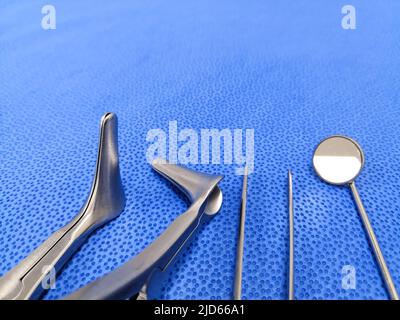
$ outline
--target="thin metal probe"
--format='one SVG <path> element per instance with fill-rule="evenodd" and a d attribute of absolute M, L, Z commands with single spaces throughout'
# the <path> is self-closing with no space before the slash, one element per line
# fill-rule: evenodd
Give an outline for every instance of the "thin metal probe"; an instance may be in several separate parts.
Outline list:
<path fill-rule="evenodd" d="M 356 203 L 365 229 L 366 229 L 367 233 L 378 263 L 382 274 L 384 278 L 388 291 L 392 300 L 400 300 L 397 292 L 389 270 L 386 263 L 382 253 L 377 239 L 373 230 L 367 214 L 361 200 L 360 196 L 358 192 L 354 181 L 350 183 L 350 187 L 354 197 Z"/>
<path fill-rule="evenodd" d="M 288 172 L 288 187 L 289 221 L 289 275 L 288 298 L 290 300 L 294 300 L 294 221 L 293 198 L 293 191 L 292 174 L 290 169 Z"/>
<path fill-rule="evenodd" d="M 244 245 L 244 233 L 246 212 L 247 194 L 247 188 L 248 170 L 247 165 L 244 170 L 242 190 L 241 209 L 240 218 L 239 235 L 236 258 L 236 267 L 234 289 L 234 300 L 241 300 L 242 282 L 243 257 Z"/>

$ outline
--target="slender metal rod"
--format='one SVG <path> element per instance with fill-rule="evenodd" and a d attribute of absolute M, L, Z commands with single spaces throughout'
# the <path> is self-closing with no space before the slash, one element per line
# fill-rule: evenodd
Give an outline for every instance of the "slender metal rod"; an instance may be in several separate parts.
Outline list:
<path fill-rule="evenodd" d="M 236 267 L 234 287 L 234 300 L 241 300 L 242 282 L 243 257 L 244 245 L 244 239 L 245 219 L 246 215 L 247 193 L 247 189 L 248 169 L 246 166 L 243 177 L 242 195 L 241 204 L 240 222 L 239 229 L 239 235 L 237 248 L 236 261 Z"/>
<path fill-rule="evenodd" d="M 389 293 L 392 300 L 400 300 L 394 284 L 390 273 L 385 261 L 376 237 L 373 230 L 371 225 L 367 214 L 361 200 L 360 196 L 358 192 L 354 181 L 349 184 L 359 211 L 364 227 L 367 232 L 369 240 L 372 246 L 376 259 L 378 263 Z"/>
<path fill-rule="evenodd" d="M 289 219 L 289 276 L 288 299 L 290 300 L 294 300 L 294 221 L 293 198 L 293 189 L 292 174 L 289 169 L 288 176 L 288 185 Z"/>

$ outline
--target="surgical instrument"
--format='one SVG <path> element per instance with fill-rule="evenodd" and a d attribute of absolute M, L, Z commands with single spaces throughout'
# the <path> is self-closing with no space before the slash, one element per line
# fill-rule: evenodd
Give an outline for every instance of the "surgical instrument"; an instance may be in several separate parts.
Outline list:
<path fill-rule="evenodd" d="M 94 230 L 120 215 L 125 205 L 125 198 L 120 176 L 118 150 L 117 116 L 113 113 L 107 113 L 101 118 L 100 134 L 96 170 L 90 193 L 85 203 L 78 214 L 66 225 L 54 233 L 25 259 L 3 276 L 0 280 L 0 299 L 14 299 L 19 300 L 36 299 L 40 297 L 44 291 L 43 281 L 48 274 L 47 270 L 53 270 L 57 273 Z"/>
<path fill-rule="evenodd" d="M 241 300 L 242 282 L 243 257 L 244 247 L 244 234 L 246 213 L 247 199 L 247 190 L 248 170 L 247 165 L 244 170 L 242 189 L 241 203 L 240 212 L 240 217 L 239 232 L 237 249 L 236 260 L 236 266 L 234 288 L 234 300 Z"/>
<path fill-rule="evenodd" d="M 338 136 L 332 136 L 322 141 L 316 148 L 313 159 L 313 165 L 316 172 L 321 179 L 326 182 L 335 185 L 349 185 L 356 203 L 362 221 L 385 282 L 389 293 L 392 300 L 398 300 L 399 297 L 394 284 L 371 224 L 356 187 L 355 180 L 360 173 L 364 165 L 364 154 L 357 142 L 347 137 L 336 135 Z"/>
<path fill-rule="evenodd" d="M 288 172 L 288 197 L 289 219 L 289 281 L 288 296 L 289 300 L 294 300 L 294 227 L 293 192 L 293 184 L 292 173 L 290 169 Z"/>
<path fill-rule="evenodd" d="M 115 270 L 79 289 L 64 299 L 71 300 L 79 299 L 86 300 L 108 299 L 112 300 L 121 299 L 146 299 L 149 289 L 157 284 L 152 281 L 157 274 L 166 272 L 182 250 L 187 245 L 202 223 L 214 217 L 222 207 L 222 193 L 218 184 L 223 177 L 219 175 L 211 175 L 199 173 L 159 159 L 152 162 L 153 169 L 169 180 L 185 194 L 191 203 L 190 207 L 173 221 L 164 232 L 139 254 Z"/>

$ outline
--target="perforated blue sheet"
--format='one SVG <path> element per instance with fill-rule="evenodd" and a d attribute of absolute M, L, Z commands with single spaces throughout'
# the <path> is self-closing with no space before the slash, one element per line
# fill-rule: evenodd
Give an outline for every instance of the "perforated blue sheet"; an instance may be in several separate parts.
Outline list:
<path fill-rule="evenodd" d="M 287 294 L 288 235 L 286 174 L 290 167 L 294 175 L 295 224 L 295 294 L 297 299 L 387 299 L 387 294 L 349 190 L 324 184 L 314 174 L 311 163 L 313 150 L 321 139 L 333 134 L 344 134 L 358 140 L 367 156 L 365 169 L 358 179 L 358 187 L 396 284 L 400 290 L 400 164 L 399 139 L 400 3 L 396 1 L 351 1 L 357 10 L 357 30 L 342 30 L 341 23 L 343 1 L 118 1 L 50 1 L 57 11 L 57 30 L 44 31 L 41 27 L 43 1 L 1 1 L 0 7 L 0 275 L 8 271 L 57 229 L 67 223 L 79 210 L 89 191 L 95 167 L 100 117 L 108 110 L 118 114 L 121 172 L 127 199 L 126 209 L 119 217 L 93 234 L 58 277 L 55 289 L 48 292 L 46 299 L 59 298 L 121 265 L 151 243 L 188 204 L 146 162 L 146 133 L 152 128 L 168 129 L 169 120 L 177 120 L 179 129 L 188 128 L 255 128 L 255 172 L 249 178 L 243 283 L 243 297 L 247 299 L 285 299 Z M 242 178 L 234 174 L 234 165 L 193 165 L 196 170 L 226 175 L 221 185 L 225 199 L 220 214 L 203 228 L 176 264 L 160 298 L 175 299 L 231 299 L 233 289 L 234 267 Z M 356 268 L 356 290 L 343 290 L 341 269 L 347 264 Z"/>

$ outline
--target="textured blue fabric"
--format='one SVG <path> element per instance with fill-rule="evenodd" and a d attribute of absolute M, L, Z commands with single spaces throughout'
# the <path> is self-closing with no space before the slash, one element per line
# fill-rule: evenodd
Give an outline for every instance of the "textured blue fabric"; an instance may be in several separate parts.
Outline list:
<path fill-rule="evenodd" d="M 57 29 L 45 31 L 41 27 L 43 1 L 3 1 L 0 5 L 0 273 L 5 273 L 78 212 L 89 191 L 96 160 L 99 120 L 105 111 L 115 111 L 119 118 L 121 172 L 127 199 L 126 209 L 117 219 L 95 232 L 66 266 L 46 299 L 59 298 L 112 270 L 134 256 L 159 235 L 174 218 L 186 208 L 186 202 L 146 162 L 146 132 L 152 128 L 168 129 L 168 121 L 177 119 L 179 128 L 255 128 L 255 172 L 249 178 L 248 214 L 246 224 L 243 296 L 247 299 L 285 299 L 287 295 L 288 234 L 286 176 L 288 167 L 294 172 L 295 225 L 295 290 L 297 299 L 387 299 L 387 294 L 348 188 L 325 185 L 315 176 L 311 163 L 313 150 L 320 140 L 332 134 L 344 134 L 358 140 L 367 156 L 365 169 L 358 179 L 358 187 L 396 284 L 400 290 L 400 176 L 399 109 L 400 1 L 351 1 L 357 10 L 357 30 L 342 30 L 341 23 L 343 1 L 203 1 L 50 1 L 57 9 Z M 234 165 L 196 165 L 191 167 L 205 172 L 223 174 L 224 203 L 220 214 L 202 229 L 176 265 L 159 298 L 175 299 L 190 298 L 231 299 L 233 286 L 235 254 L 242 178 L 234 174 Z M 357 285 L 355 290 L 342 290 L 342 268 L 345 264 L 356 267 Z"/>

